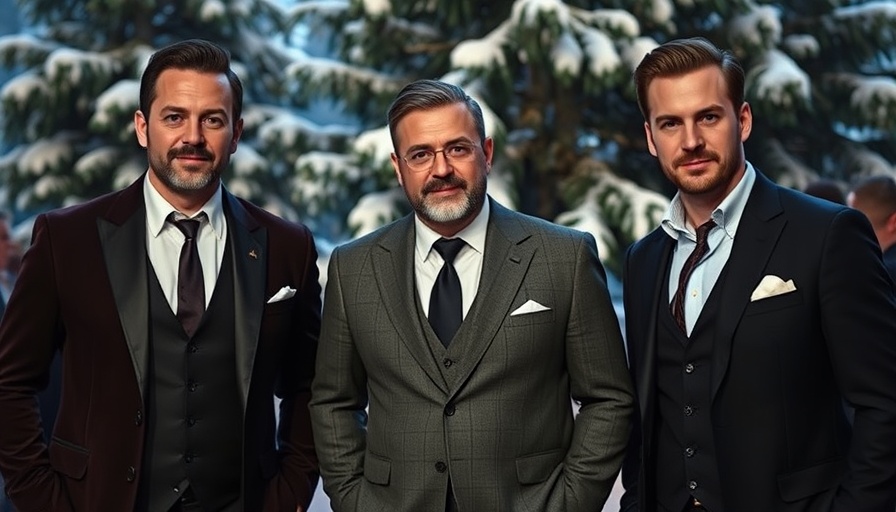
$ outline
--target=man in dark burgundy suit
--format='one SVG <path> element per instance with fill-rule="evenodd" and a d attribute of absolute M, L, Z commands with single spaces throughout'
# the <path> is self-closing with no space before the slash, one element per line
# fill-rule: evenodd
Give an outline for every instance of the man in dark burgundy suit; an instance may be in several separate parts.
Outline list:
<path fill-rule="evenodd" d="M 135 125 L 138 141 L 148 150 L 149 170 L 128 188 L 77 206 L 43 214 L 37 218 L 32 239 L 0 330 L 0 464 L 9 495 L 20 512 L 105 511 L 294 511 L 307 509 L 319 477 L 307 410 L 320 322 L 320 291 L 313 238 L 306 227 L 285 221 L 225 191 L 219 179 L 242 134 L 242 85 L 231 69 L 228 52 L 209 42 L 193 40 L 171 45 L 154 54 L 143 75 Z M 63 364 L 62 398 L 55 426 L 41 425 L 35 395 L 45 386 L 55 352 L 61 352 Z M 193 223 L 199 230 L 188 235 L 175 222 Z M 43 440 L 43 428 L 54 429 L 48 446 Z M 189 285 L 183 264 L 196 270 Z M 279 425 L 274 411 L 275 396 L 279 397 Z"/>

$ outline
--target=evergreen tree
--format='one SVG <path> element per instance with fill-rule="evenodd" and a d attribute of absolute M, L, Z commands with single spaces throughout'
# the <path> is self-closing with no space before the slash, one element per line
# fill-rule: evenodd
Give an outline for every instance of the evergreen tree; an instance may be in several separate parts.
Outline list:
<path fill-rule="evenodd" d="M 402 86 L 416 78 L 441 78 L 462 85 L 482 103 L 498 150 L 489 193 L 513 208 L 595 233 L 603 260 L 615 269 L 622 249 L 657 225 L 672 191 L 646 148 L 641 117 L 635 102 L 630 75 L 642 56 L 662 40 L 700 35 L 734 51 L 748 71 L 748 98 L 756 115 L 747 158 L 780 183 L 799 188 L 818 176 L 847 183 L 858 174 L 894 173 L 896 153 L 896 4 L 890 1 L 802 0 L 761 4 L 751 0 L 491 0 L 322 0 L 275 3 L 258 0 L 183 0 L 166 2 L 98 0 L 72 1 L 61 7 L 53 0 L 20 0 L 35 34 L 0 39 L 0 61 L 24 71 L 2 89 L 3 137 L 16 148 L 0 160 L 0 174 L 20 208 L 40 208 L 80 200 L 126 184 L 145 168 L 145 159 L 133 139 L 131 118 L 137 102 L 136 80 L 151 49 L 176 39 L 205 37 L 228 46 L 240 64 L 249 95 L 245 112 L 247 131 L 227 179 L 228 187 L 290 217 L 298 215 L 326 239 L 341 240 L 370 230 L 408 211 L 389 164 L 391 145 L 385 125 L 387 105 Z M 306 105 L 324 105 L 317 110 L 348 122 L 323 126 L 308 120 Z"/>
<path fill-rule="evenodd" d="M 799 0 L 762 4 L 747 0 L 501 0 L 486 2 L 466 0 L 354 0 L 300 3 L 293 9 L 291 19 L 317 28 L 319 39 L 329 35 L 333 60 L 305 57 L 286 69 L 304 98 L 332 97 L 366 129 L 354 142 L 353 177 L 360 183 L 381 185 L 384 191 L 364 197 L 348 218 L 351 228 L 363 233 L 405 212 L 387 158 L 391 149 L 382 117 L 395 92 L 411 79 L 440 77 L 461 84 L 482 101 L 492 115 L 499 151 L 489 190 L 520 210 L 594 232 L 604 260 L 615 269 L 622 249 L 657 225 L 672 191 L 646 149 L 642 119 L 635 102 L 631 73 L 644 54 L 660 42 L 679 37 L 703 36 L 735 52 L 748 71 L 748 98 L 756 114 L 747 152 L 753 164 L 784 185 L 800 188 L 819 176 L 846 183 L 857 174 L 893 173 L 896 156 L 896 3 L 880 1 Z M 332 168 L 315 177 L 347 176 Z M 368 193 L 366 188 L 349 186 L 359 193 Z"/>
<path fill-rule="evenodd" d="M 291 176 L 290 155 L 296 153 L 295 140 L 279 144 L 262 144 L 261 138 L 277 136 L 271 125 L 288 123 L 297 106 L 290 98 L 290 91 L 281 77 L 283 68 L 293 60 L 279 7 L 263 0 L 176 0 L 161 2 L 145 0 L 19 0 L 18 5 L 30 25 L 20 33 L 0 38 L 0 65 L 19 72 L 0 89 L 2 138 L 9 150 L 0 160 L 0 179 L 13 207 L 25 213 L 78 202 L 125 186 L 147 169 L 145 151 L 137 145 L 133 130 L 133 115 L 138 107 L 139 78 L 152 51 L 177 40 L 203 38 L 220 43 L 232 52 L 236 72 L 243 78 L 245 93 L 243 142 L 232 160 L 232 168 L 224 180 L 233 192 L 253 199 L 286 217 L 297 216 L 281 181 Z M 254 149 L 263 145 L 268 150 L 264 155 Z M 311 134 L 318 132 L 315 126 L 306 126 Z"/>

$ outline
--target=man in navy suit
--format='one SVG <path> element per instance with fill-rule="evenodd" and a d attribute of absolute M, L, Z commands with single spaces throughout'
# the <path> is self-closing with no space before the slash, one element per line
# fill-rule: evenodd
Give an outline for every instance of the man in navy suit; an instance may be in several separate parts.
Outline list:
<path fill-rule="evenodd" d="M 629 361 L 639 400 L 638 419 L 623 471 L 625 511 L 794 512 L 893 512 L 896 495 L 896 304 L 869 222 L 857 211 L 775 185 L 745 160 L 743 143 L 750 135 L 753 119 L 750 105 L 744 101 L 744 71 L 732 56 L 703 39 L 685 39 L 662 44 L 645 57 L 634 74 L 649 150 L 658 160 L 664 174 L 678 189 L 660 227 L 630 248 L 624 265 L 624 295 Z M 844 400 L 856 411 L 853 425 L 848 423 L 842 404 Z"/>

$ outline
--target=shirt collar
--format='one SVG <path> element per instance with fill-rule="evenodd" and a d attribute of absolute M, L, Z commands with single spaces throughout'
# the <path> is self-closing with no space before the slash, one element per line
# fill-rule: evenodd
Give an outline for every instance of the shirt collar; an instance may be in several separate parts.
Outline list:
<path fill-rule="evenodd" d="M 180 216 L 186 217 L 163 198 L 147 177 L 144 177 L 144 184 L 143 188 L 147 219 L 147 226 L 151 236 L 156 237 L 161 233 L 169 214 L 175 212 Z M 217 190 L 193 217 L 203 212 L 205 213 L 216 237 L 220 239 L 224 236 L 225 222 L 223 208 L 223 188 L 220 181 Z"/>
<path fill-rule="evenodd" d="M 469 225 L 456 234 L 453 238 L 462 238 L 468 245 L 481 254 L 483 254 L 487 230 L 487 226 L 490 213 L 490 201 L 487 197 L 480 212 Z M 415 242 L 415 249 L 419 260 L 426 261 L 430 254 L 433 243 L 443 237 L 430 228 L 415 215 L 415 228 L 416 233 Z"/>
<path fill-rule="evenodd" d="M 750 162 L 746 162 L 745 172 L 740 181 L 712 213 L 711 218 L 718 226 L 722 227 L 729 238 L 734 239 L 735 234 L 754 183 L 756 178 L 756 173 Z M 687 225 L 685 211 L 678 191 L 673 198 L 661 222 L 661 226 L 668 235 L 677 240 L 681 234 L 695 241 L 695 227 Z"/>

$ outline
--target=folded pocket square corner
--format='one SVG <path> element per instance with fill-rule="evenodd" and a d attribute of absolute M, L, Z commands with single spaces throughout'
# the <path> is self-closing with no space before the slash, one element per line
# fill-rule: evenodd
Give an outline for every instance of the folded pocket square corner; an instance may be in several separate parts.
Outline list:
<path fill-rule="evenodd" d="M 292 297 L 296 294 L 296 289 L 288 286 L 284 286 L 267 301 L 268 304 L 274 303 L 286 300 Z"/>
<path fill-rule="evenodd" d="M 526 301 L 523 305 L 511 312 L 510 316 L 516 316 L 526 314 L 533 313 L 550 310 L 550 308 L 530 299 Z"/>
<path fill-rule="evenodd" d="M 795 285 L 792 279 L 785 281 L 781 278 L 775 275 L 770 274 L 763 277 L 759 284 L 752 293 L 750 299 L 751 302 L 779 295 L 791 292 L 796 291 Z"/>

